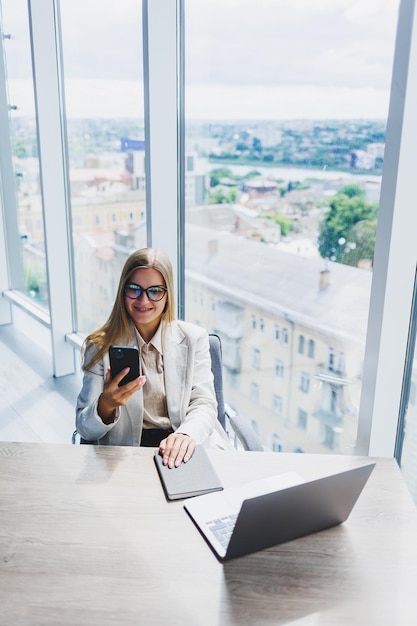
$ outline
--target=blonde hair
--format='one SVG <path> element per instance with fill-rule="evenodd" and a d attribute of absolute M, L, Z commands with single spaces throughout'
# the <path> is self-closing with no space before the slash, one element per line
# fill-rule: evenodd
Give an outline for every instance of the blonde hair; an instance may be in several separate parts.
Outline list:
<path fill-rule="evenodd" d="M 125 263 L 120 276 L 116 297 L 110 314 L 106 322 L 98 329 L 87 336 L 83 345 L 82 354 L 84 358 L 87 349 L 94 348 L 86 364 L 83 357 L 83 369 L 89 369 L 102 359 L 109 349 L 110 345 L 127 343 L 131 340 L 132 330 L 132 322 L 126 308 L 124 289 L 134 272 L 138 269 L 154 269 L 159 271 L 164 279 L 167 290 L 167 300 L 162 315 L 161 323 L 164 327 L 176 318 L 175 296 L 172 264 L 169 258 L 163 251 L 151 248 L 143 248 L 132 253 L 128 258 Z"/>

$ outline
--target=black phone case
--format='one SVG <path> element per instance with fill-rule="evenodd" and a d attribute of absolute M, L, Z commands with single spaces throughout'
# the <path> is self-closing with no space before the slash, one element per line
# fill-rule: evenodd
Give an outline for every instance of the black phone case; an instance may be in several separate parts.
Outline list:
<path fill-rule="evenodd" d="M 111 378 L 113 378 L 125 368 L 129 366 L 130 370 L 126 376 L 120 381 L 119 386 L 121 386 L 135 379 L 140 375 L 139 358 L 139 349 L 133 346 L 111 345 L 109 351 Z"/>

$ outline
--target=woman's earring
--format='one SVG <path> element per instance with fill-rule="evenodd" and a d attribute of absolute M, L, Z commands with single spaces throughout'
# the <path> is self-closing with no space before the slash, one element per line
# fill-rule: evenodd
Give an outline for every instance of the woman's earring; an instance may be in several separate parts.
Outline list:
<path fill-rule="evenodd" d="M 163 314 L 167 311 L 168 305 L 168 299 L 165 304 L 164 308 L 162 312 Z"/>

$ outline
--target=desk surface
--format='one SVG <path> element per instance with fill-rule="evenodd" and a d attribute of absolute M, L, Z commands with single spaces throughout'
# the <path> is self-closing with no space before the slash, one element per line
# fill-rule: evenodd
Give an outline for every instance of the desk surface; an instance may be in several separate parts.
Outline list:
<path fill-rule="evenodd" d="M 4 626 L 34 625 L 111 626 L 154 624 L 158 626 L 242 625 L 415 626 L 417 613 L 417 512 L 394 459 L 377 459 L 377 465 L 348 520 L 343 525 L 223 564 L 219 563 L 184 511 L 182 501 L 166 502 L 149 449 L 39 444 L 0 443 L 0 623 Z M 292 469 L 311 479 L 361 463 L 364 458 L 299 454 L 219 452 L 210 454 L 225 487 Z"/>

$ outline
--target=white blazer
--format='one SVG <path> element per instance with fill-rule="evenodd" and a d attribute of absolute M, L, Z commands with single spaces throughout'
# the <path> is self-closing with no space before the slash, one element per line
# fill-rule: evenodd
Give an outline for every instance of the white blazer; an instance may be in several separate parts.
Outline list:
<path fill-rule="evenodd" d="M 172 428 L 193 437 L 197 444 L 225 449 L 232 448 L 227 436 L 217 418 L 217 407 L 211 365 L 208 334 L 206 330 L 196 325 L 177 320 L 167 326 L 163 335 L 163 353 L 164 375 L 168 414 Z M 115 422 L 108 425 L 103 423 L 97 412 L 98 399 L 103 390 L 104 381 L 109 364 L 109 358 L 107 353 L 91 370 L 84 372 L 82 388 L 77 400 L 76 411 L 76 428 L 81 437 L 89 441 L 93 441 L 99 445 L 117 445 L 140 446 L 143 418 L 143 396 L 142 389 L 138 390 L 128 401 L 126 405 L 118 408 Z M 133 331 L 129 345 L 137 345 Z"/>

